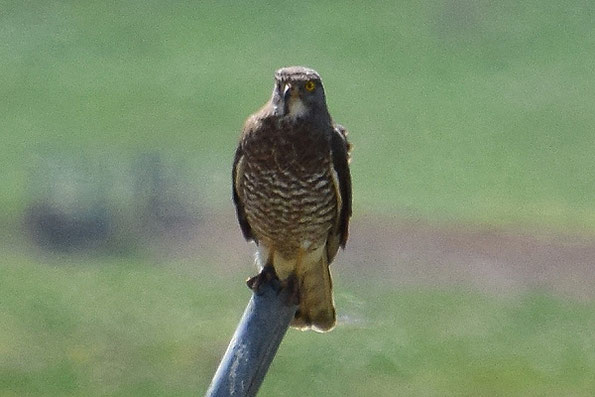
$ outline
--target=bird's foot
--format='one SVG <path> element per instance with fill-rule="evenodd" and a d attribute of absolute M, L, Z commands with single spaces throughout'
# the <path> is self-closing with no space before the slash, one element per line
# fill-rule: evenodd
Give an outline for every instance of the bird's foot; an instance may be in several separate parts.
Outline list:
<path fill-rule="evenodd" d="M 299 305 L 299 284 L 297 276 L 295 274 L 291 274 L 287 279 L 281 282 L 281 288 L 288 290 L 287 299 L 287 305 Z"/>
<path fill-rule="evenodd" d="M 278 294 L 281 289 L 281 283 L 272 265 L 265 265 L 262 269 L 259 274 L 250 278 L 246 281 L 247 286 L 257 295 L 262 295 L 264 286 L 270 284 Z"/>

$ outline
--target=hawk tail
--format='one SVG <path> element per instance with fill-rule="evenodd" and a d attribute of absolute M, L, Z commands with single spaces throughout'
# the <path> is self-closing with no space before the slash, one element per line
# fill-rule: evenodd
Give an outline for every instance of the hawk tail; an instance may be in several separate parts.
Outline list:
<path fill-rule="evenodd" d="M 318 332 L 327 332 L 333 329 L 336 322 L 336 317 L 332 289 L 332 281 L 327 258 L 326 251 L 321 256 L 321 258 L 310 266 L 305 266 L 299 270 L 297 276 L 299 296 L 299 306 L 294 318 L 290 326 L 303 330 L 312 329 Z"/>

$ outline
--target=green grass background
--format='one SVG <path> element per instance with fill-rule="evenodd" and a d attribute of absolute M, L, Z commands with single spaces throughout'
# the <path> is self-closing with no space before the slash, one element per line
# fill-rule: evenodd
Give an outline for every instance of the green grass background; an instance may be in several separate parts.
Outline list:
<path fill-rule="evenodd" d="M 0 220 L 5 252 L 0 263 L 0 395 L 193 395 L 204 391 L 249 296 L 238 275 L 221 276 L 215 269 L 220 258 L 193 258 L 193 264 L 170 262 L 153 265 L 140 258 L 100 259 L 41 259 L 11 245 L 19 237 L 16 226 L 26 204 L 30 169 L 42 153 L 83 154 L 106 162 L 155 149 L 186 162 L 200 184 L 203 204 L 214 211 L 233 211 L 229 199 L 229 166 L 243 120 L 269 98 L 275 68 L 293 64 L 309 65 L 322 73 L 332 115 L 348 128 L 355 147 L 353 169 L 356 216 L 387 212 L 439 222 L 461 222 L 546 228 L 564 232 L 595 233 L 595 70 L 595 4 L 583 1 L 459 1 L 381 2 L 341 5 L 335 2 L 120 2 L 0 2 L 0 170 Z M 535 292 L 496 298 L 465 290 L 373 288 L 352 275 L 339 275 L 337 304 L 364 317 L 325 336 L 290 331 L 263 387 L 261 395 L 591 395 L 595 389 L 594 302 L 574 302 Z"/>
<path fill-rule="evenodd" d="M 226 175 L 243 120 L 270 97 L 273 70 L 284 65 L 305 64 L 315 68 L 323 75 L 333 116 L 349 128 L 355 148 L 353 168 L 357 208 L 391 210 L 430 218 L 465 219 L 477 222 L 530 223 L 595 230 L 595 155 L 595 111 L 595 45 L 594 4 L 580 1 L 477 2 L 460 0 L 431 2 L 374 2 L 346 7 L 332 2 L 244 2 L 241 6 L 232 2 L 125 2 L 91 4 L 65 1 L 37 3 L 5 2 L 2 8 L 0 59 L 2 102 L 0 164 L 5 177 L 0 202 L 8 217 L 22 206 L 26 165 L 39 150 L 85 151 L 108 157 L 131 151 L 162 149 L 190 160 L 206 175 Z M 212 202 L 228 199 L 228 185 L 212 182 Z"/>
<path fill-rule="evenodd" d="M 591 395 L 595 387 L 595 361 L 593 329 L 595 322 L 595 306 L 591 303 L 570 302 L 538 292 L 528 292 L 509 297 L 490 297 L 468 290 L 390 289 L 355 280 L 355 276 L 339 275 L 336 281 L 336 299 L 343 324 L 327 335 L 289 331 L 262 387 L 262 395 L 276 396 L 451 395 Z M 174 262 L 154 266 L 122 260 L 43 264 L 10 258 L 0 269 L 0 297 L 2 304 L 0 333 L 0 394 L 5 395 L 75 396 L 104 395 L 124 396 L 199 395 L 205 391 L 250 294 L 235 274 L 223 275 L 209 264 Z"/>

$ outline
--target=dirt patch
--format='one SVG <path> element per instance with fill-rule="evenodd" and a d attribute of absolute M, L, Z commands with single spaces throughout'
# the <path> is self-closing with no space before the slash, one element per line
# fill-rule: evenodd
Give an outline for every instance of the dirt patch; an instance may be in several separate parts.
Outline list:
<path fill-rule="evenodd" d="M 388 220 L 370 219 L 357 219 L 353 226 L 353 236 L 348 249 L 342 257 L 342 261 L 351 271 L 361 271 L 362 266 L 379 278 L 400 284 L 443 285 L 454 285 L 469 286 L 493 292 L 502 292 L 539 288 L 572 297 L 590 299 L 595 297 L 595 239 L 582 236 L 571 236 L 548 233 L 534 234 L 507 229 L 486 228 L 457 225 L 442 226 L 396 219 Z"/>
<path fill-rule="evenodd" d="M 458 225 L 433 225 L 425 222 L 390 218 L 378 218 L 358 216 L 352 222 L 350 239 L 346 250 L 337 257 L 332 269 L 346 279 L 356 279 L 364 273 L 366 278 L 402 286 L 457 286 L 496 293 L 507 293 L 529 289 L 541 289 L 565 296 L 582 299 L 595 299 L 595 238 L 584 236 L 571 236 L 552 233 L 529 233 L 516 230 Z M 211 255 L 218 258 L 224 258 L 239 267 L 238 271 L 248 275 L 253 269 L 248 265 L 252 260 L 253 247 L 245 243 L 237 226 L 233 212 L 223 212 L 202 220 L 200 229 L 190 244 L 180 244 L 175 252 L 191 255 Z M 220 270 L 226 272 L 235 271 L 226 266 Z"/>

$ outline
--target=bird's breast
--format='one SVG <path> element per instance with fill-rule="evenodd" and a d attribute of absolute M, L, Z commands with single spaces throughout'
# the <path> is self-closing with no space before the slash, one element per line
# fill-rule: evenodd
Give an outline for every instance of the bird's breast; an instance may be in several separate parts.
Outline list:
<path fill-rule="evenodd" d="M 315 249 L 326 241 L 326 237 L 337 216 L 337 200 L 331 172 L 330 150 L 325 144 L 324 140 L 308 139 L 293 139 L 289 136 L 276 138 L 267 135 L 264 139 L 249 141 L 244 149 L 245 157 L 244 173 L 242 182 L 244 207 L 249 222 L 259 241 L 266 241 L 273 245 L 275 249 L 290 255 L 299 248 Z"/>

